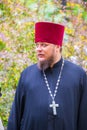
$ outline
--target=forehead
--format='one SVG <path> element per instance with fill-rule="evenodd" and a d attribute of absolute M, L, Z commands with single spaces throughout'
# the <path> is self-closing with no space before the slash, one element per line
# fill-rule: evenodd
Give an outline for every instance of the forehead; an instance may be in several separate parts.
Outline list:
<path fill-rule="evenodd" d="M 46 45 L 50 47 L 54 47 L 58 48 L 58 45 L 52 44 L 54 43 L 42 42 L 37 42 L 36 45 L 43 45 L 41 46 Z"/>
<path fill-rule="evenodd" d="M 51 44 L 53 43 L 43 42 L 37 42 L 36 45 L 48 45 L 54 47 L 57 45 Z"/>
<path fill-rule="evenodd" d="M 35 44 L 48 44 L 49 45 L 53 43 L 43 42 L 38 42 Z"/>

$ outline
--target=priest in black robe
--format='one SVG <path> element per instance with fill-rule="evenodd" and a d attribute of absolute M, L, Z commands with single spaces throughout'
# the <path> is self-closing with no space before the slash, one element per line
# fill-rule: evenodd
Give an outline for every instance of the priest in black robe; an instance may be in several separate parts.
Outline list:
<path fill-rule="evenodd" d="M 48 22 L 37 22 L 35 25 L 35 37 L 36 49 L 38 61 L 38 63 L 30 66 L 25 69 L 21 74 L 17 89 L 16 90 L 14 101 L 13 103 L 8 121 L 8 126 L 7 130 L 87 130 L 87 77 L 86 73 L 81 67 L 74 64 L 69 61 L 65 60 L 62 56 L 62 44 L 64 32 L 64 26 L 59 24 Z"/>

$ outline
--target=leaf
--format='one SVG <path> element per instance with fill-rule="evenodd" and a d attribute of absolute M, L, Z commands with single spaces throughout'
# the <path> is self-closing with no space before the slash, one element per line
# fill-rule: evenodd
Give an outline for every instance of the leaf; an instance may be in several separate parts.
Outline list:
<path fill-rule="evenodd" d="M 85 10 L 82 14 L 82 18 L 86 21 L 87 21 L 87 12 Z"/>
<path fill-rule="evenodd" d="M 4 42 L 2 41 L 0 41 L 0 50 L 1 52 L 4 48 L 5 49 L 6 46 Z"/>
<path fill-rule="evenodd" d="M 74 15 L 78 15 L 80 11 L 79 7 L 78 6 L 74 6 L 73 11 L 73 12 Z"/>

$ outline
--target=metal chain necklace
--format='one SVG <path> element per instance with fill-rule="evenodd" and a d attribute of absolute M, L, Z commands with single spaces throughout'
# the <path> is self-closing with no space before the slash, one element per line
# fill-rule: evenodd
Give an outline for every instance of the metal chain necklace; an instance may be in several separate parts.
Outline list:
<path fill-rule="evenodd" d="M 61 78 L 62 73 L 64 65 L 64 59 L 63 59 L 60 71 L 57 81 L 56 86 L 54 92 L 54 93 L 53 95 L 49 85 L 46 74 L 45 73 L 43 69 L 43 71 L 44 79 L 49 93 L 52 99 L 52 104 L 48 105 L 51 107 L 52 107 L 53 111 L 53 115 L 57 115 L 56 108 L 56 107 L 60 107 L 58 106 L 60 105 L 55 103 L 55 99 L 58 89 Z"/>

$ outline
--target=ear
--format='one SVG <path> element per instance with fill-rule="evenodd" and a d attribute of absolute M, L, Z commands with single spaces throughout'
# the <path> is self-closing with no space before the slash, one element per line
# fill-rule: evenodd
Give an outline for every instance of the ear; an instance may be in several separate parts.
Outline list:
<path fill-rule="evenodd" d="M 56 49 L 59 50 L 60 46 L 58 45 L 56 45 Z"/>
<path fill-rule="evenodd" d="M 55 45 L 58 47 L 56 48 L 61 48 L 61 46 L 59 45 Z"/>
<path fill-rule="evenodd" d="M 61 46 L 60 45 L 56 45 L 56 49 L 57 53 L 60 52 L 61 48 Z"/>

